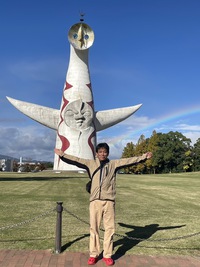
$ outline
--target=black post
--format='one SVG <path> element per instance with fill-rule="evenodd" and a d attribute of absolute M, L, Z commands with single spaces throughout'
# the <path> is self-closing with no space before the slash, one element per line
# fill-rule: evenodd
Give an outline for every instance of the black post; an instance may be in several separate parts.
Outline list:
<path fill-rule="evenodd" d="M 62 214 L 63 208 L 62 206 L 63 202 L 57 202 L 57 206 L 56 208 L 57 214 L 56 231 L 55 249 L 55 253 L 59 254 L 60 252 L 61 254 L 61 247 L 62 231 Z"/>

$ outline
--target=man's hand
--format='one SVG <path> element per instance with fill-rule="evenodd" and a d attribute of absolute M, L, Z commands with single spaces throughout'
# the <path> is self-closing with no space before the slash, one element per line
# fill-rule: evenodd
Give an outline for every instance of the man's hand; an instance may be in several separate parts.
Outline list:
<path fill-rule="evenodd" d="M 55 148 L 54 151 L 57 155 L 62 157 L 64 154 L 64 152 L 60 149 Z"/>
<path fill-rule="evenodd" d="M 153 156 L 152 152 L 147 152 L 146 155 L 147 160 L 148 159 L 152 157 Z"/>

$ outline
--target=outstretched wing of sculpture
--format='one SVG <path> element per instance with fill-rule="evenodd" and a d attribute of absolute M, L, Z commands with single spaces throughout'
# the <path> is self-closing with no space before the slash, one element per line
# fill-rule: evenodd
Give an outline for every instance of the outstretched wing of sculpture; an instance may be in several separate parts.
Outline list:
<path fill-rule="evenodd" d="M 11 98 L 12 97 L 7 97 L 10 103 L 24 114 L 34 120 L 52 129 L 57 130 L 58 125 L 59 121 L 60 110 L 47 107 L 35 104 L 28 102 L 26 102 Z M 140 108 L 142 104 L 137 105 L 128 107 L 113 109 L 106 110 L 100 111 L 95 112 L 94 122 L 95 128 L 97 132 L 100 131 L 104 130 L 128 118 Z"/>

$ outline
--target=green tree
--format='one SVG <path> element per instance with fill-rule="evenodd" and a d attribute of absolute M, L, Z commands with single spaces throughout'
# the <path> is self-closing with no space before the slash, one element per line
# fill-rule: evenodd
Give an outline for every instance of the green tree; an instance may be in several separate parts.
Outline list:
<path fill-rule="evenodd" d="M 183 162 L 183 168 L 185 172 L 191 172 L 193 169 L 194 161 L 193 154 L 192 150 L 189 150 L 185 152 L 185 158 Z"/>
<path fill-rule="evenodd" d="M 135 153 L 137 156 L 142 155 L 142 154 L 147 152 L 148 142 L 149 139 L 146 139 L 144 135 L 141 135 L 139 139 L 138 140 L 137 144 L 135 148 Z"/>
<path fill-rule="evenodd" d="M 132 142 L 128 143 L 127 144 L 123 151 L 122 157 L 129 157 L 136 156 L 140 156 L 148 151 L 148 145 L 149 139 L 145 139 L 145 136 L 143 135 L 142 134 L 138 140 L 137 145 L 134 145 Z M 147 161 L 144 163 L 139 163 L 139 164 L 128 167 L 127 167 L 123 169 L 125 173 L 146 173 L 149 171 L 150 167 L 150 165 L 147 165 Z"/>
<path fill-rule="evenodd" d="M 139 139 L 138 140 L 135 150 L 136 157 L 137 156 L 139 156 L 149 151 L 148 148 L 149 138 L 146 139 L 144 135 L 141 135 Z M 134 166 L 134 172 L 137 173 L 145 173 L 149 172 L 150 166 L 148 163 L 150 160 L 145 161 L 144 163 L 140 163 Z"/>
<path fill-rule="evenodd" d="M 135 145 L 131 142 L 129 143 L 127 143 L 123 150 L 122 157 L 123 158 L 125 158 L 135 156 Z"/>
<path fill-rule="evenodd" d="M 185 152 L 189 150 L 191 150 L 191 145 L 190 147 L 191 140 L 180 133 L 176 131 L 177 132 L 170 131 L 169 133 L 165 134 L 159 134 L 158 148 L 157 151 L 156 155 L 154 155 L 157 169 L 161 172 L 167 173 L 168 172 L 179 172 L 183 171 L 183 165 L 186 155 L 185 157 Z"/>
<path fill-rule="evenodd" d="M 199 138 L 193 149 L 191 145 L 191 140 L 179 132 L 175 132 L 171 131 L 168 133 L 157 133 L 154 130 L 150 138 L 145 139 L 144 135 L 141 135 L 136 146 L 132 142 L 127 144 L 123 152 L 123 157 L 138 156 L 144 153 L 149 151 L 153 153 L 153 158 L 149 159 L 143 164 L 139 164 L 127 169 L 126 172 L 130 171 L 138 173 L 150 173 L 152 172 L 157 173 L 180 172 L 184 171 L 200 170 L 200 140 Z"/>
<path fill-rule="evenodd" d="M 157 153 L 159 146 L 159 136 L 160 136 L 155 130 L 153 131 L 148 143 L 147 151 L 151 152 L 153 153 L 153 157 L 147 161 L 147 166 L 148 170 L 153 170 L 151 171 L 155 174 L 157 171 L 157 166 L 159 166 L 159 164 L 157 154 L 159 153 Z"/>
<path fill-rule="evenodd" d="M 193 157 L 194 161 L 193 168 L 194 171 L 200 171 L 200 139 L 199 137 L 193 147 Z"/>
<path fill-rule="evenodd" d="M 134 146 L 133 142 L 129 142 L 131 143 L 126 143 L 128 144 L 124 147 L 122 155 L 122 158 L 126 158 L 135 156 L 135 144 Z M 133 168 L 131 167 L 127 167 L 122 170 L 126 173 L 133 172 Z"/>

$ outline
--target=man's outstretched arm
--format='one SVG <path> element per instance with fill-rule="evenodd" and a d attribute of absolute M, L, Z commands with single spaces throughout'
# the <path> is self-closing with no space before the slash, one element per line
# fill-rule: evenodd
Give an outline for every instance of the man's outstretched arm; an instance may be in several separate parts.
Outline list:
<path fill-rule="evenodd" d="M 63 161 L 69 164 L 74 165 L 75 165 L 80 168 L 86 169 L 88 172 L 88 169 L 87 164 L 88 160 L 76 157 L 77 156 L 68 155 L 70 154 L 65 154 L 61 149 L 55 148 L 54 151 L 60 158 Z"/>
<path fill-rule="evenodd" d="M 148 158 L 149 160 L 152 156 L 152 153 L 150 152 L 146 152 L 148 153 L 145 153 L 141 156 L 136 156 L 128 158 L 124 158 L 117 160 L 113 160 L 116 162 L 117 168 L 119 168 L 133 165 L 147 160 Z"/>

